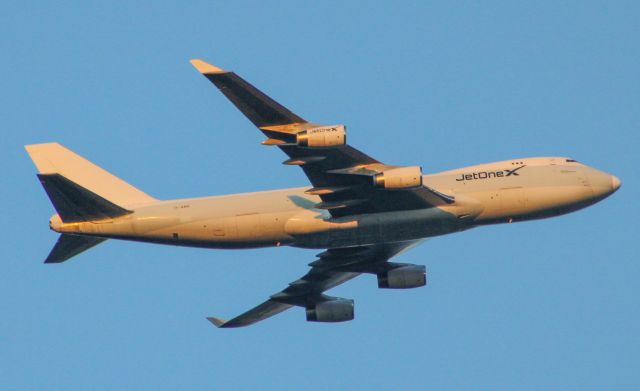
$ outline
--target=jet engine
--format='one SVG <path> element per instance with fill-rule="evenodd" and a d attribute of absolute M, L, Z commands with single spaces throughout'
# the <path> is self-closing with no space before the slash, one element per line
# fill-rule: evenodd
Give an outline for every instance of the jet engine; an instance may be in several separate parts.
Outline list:
<path fill-rule="evenodd" d="M 306 307 L 306 317 L 307 321 L 322 322 L 339 322 L 348 321 L 354 319 L 354 300 L 336 298 L 334 299 L 322 302 Z"/>
<path fill-rule="evenodd" d="M 324 148 L 344 145 L 346 142 L 346 127 L 343 125 L 334 125 L 332 126 L 325 126 L 308 129 L 297 133 L 296 138 L 296 142 L 298 146 L 310 148 Z"/>
<path fill-rule="evenodd" d="M 413 188 L 422 186 L 422 172 L 420 166 L 412 166 L 408 167 L 402 167 L 386 170 L 373 176 L 373 186 L 388 189 L 402 189 Z"/>
<path fill-rule="evenodd" d="M 423 265 L 406 265 L 381 273 L 377 274 L 378 284 L 378 288 L 401 289 L 414 288 L 426 285 L 426 267 Z"/>

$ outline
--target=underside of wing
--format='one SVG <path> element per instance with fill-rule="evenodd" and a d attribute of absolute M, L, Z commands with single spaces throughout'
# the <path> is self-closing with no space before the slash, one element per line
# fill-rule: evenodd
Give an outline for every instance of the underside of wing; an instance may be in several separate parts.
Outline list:
<path fill-rule="evenodd" d="M 260 127 L 299 123 L 307 122 L 263 93 L 239 76 L 232 72 L 228 72 L 205 62 L 201 60 L 191 60 L 191 63 L 217 87 L 255 126 Z"/>
<path fill-rule="evenodd" d="M 271 98 L 233 72 L 229 72 L 200 60 L 191 60 L 192 64 L 208 79 L 256 126 L 268 137 L 261 144 L 278 147 L 289 157 L 283 164 L 300 166 L 313 186 L 306 193 L 319 196 L 322 200 L 315 208 L 330 210 L 331 216 L 338 217 L 355 214 L 420 209 L 452 203 L 454 198 L 435 191 L 422 183 L 422 173 L 420 167 L 400 167 L 387 165 L 346 144 L 346 127 L 342 125 L 321 125 L 308 122 Z"/>
<path fill-rule="evenodd" d="M 330 322 L 350 321 L 354 317 L 353 300 L 327 296 L 324 292 L 363 273 L 377 274 L 380 288 L 402 288 L 422 286 L 426 281 L 424 266 L 387 262 L 390 258 L 418 244 L 420 241 L 404 242 L 343 248 L 331 248 L 317 255 L 318 259 L 310 264 L 311 270 L 299 279 L 291 282 L 287 288 L 271 296 L 267 301 L 228 321 L 214 317 L 207 318 L 215 325 L 222 328 L 247 326 L 277 314 L 294 306 L 304 307 L 307 321 Z M 405 284 L 405 286 L 394 286 L 394 284 Z"/>
<path fill-rule="evenodd" d="M 227 328 L 231 328 L 247 326 L 275 315 L 292 307 L 293 305 L 281 303 L 271 300 L 267 300 L 267 301 L 255 307 L 249 311 L 228 321 L 220 318 L 212 317 L 206 318 L 210 321 L 217 327 Z"/>

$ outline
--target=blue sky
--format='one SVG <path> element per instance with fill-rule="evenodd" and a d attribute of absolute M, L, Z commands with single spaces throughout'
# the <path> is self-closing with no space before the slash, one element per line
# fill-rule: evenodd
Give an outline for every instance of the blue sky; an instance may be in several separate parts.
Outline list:
<path fill-rule="evenodd" d="M 638 158 L 640 114 L 640 11 L 638 2 L 391 2 L 384 4 L 368 2 L 134 2 L 8 2 L 0 16 L 0 41 L 2 82 L 0 112 L 3 222 L 1 226 L 3 271 L 0 275 L 0 386 L 3 390 L 244 389 L 635 389 L 640 381 L 640 317 L 638 229 Z M 467 165 L 526 156 L 569 156 L 621 177 L 624 186 L 614 196 L 588 209 L 556 219 L 484 228 L 431 240 L 398 259 L 428 265 L 429 286 L 407 291 L 379 291 L 373 277 L 365 276 L 332 290 L 332 294 L 356 299 L 356 320 L 340 325 L 305 323 L 303 311 L 296 308 L 247 329 L 217 330 L 204 316 L 233 316 L 253 306 L 305 272 L 316 251 L 287 248 L 243 251 L 213 251 L 110 241 L 61 265 L 41 264 L 57 237 L 46 225 L 53 211 L 35 176 L 35 170 L 22 147 L 28 143 L 59 141 L 158 198 L 164 199 L 307 185 L 300 170 L 279 164 L 285 157 L 276 149 L 259 146 L 263 136 L 187 61 L 198 57 L 235 71 L 305 118 L 321 123 L 347 123 L 350 143 L 387 164 L 420 164 L 428 173 Z"/>

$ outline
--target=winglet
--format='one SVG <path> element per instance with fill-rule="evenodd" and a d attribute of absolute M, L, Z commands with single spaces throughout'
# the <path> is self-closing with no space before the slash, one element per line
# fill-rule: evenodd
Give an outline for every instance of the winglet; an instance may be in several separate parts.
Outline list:
<path fill-rule="evenodd" d="M 223 326 L 228 321 L 219 318 L 213 317 L 207 317 L 207 321 L 208 320 L 217 327 L 219 328 Z"/>
<path fill-rule="evenodd" d="M 205 74 L 214 74 L 227 73 L 227 71 L 208 63 L 203 61 L 199 59 L 193 59 L 189 61 L 200 73 Z"/>

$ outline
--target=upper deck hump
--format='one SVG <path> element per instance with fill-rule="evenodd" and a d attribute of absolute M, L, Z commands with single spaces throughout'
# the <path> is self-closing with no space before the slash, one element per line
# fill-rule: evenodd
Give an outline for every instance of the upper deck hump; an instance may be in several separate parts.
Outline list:
<path fill-rule="evenodd" d="M 454 174 L 471 171 L 490 170 L 498 170 L 516 166 L 523 166 L 523 165 L 531 167 L 539 166 L 560 165 L 567 165 L 582 166 L 584 165 L 571 158 L 567 157 L 530 157 L 528 158 L 520 158 L 488 163 L 458 168 L 441 172 L 437 174 Z"/>

